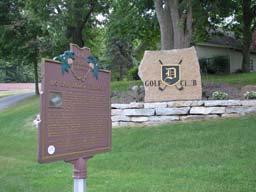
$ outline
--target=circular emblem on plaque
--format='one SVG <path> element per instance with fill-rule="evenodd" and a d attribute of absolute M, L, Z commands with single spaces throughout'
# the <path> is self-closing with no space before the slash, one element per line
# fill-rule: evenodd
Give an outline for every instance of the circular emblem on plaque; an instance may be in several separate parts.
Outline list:
<path fill-rule="evenodd" d="M 52 145 L 51 144 L 48 148 L 48 153 L 49 155 L 53 155 L 55 152 L 55 147 Z"/>

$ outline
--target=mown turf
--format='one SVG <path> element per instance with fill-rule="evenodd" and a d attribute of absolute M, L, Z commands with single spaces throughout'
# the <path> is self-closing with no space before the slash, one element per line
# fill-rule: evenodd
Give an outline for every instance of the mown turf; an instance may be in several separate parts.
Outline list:
<path fill-rule="evenodd" d="M 139 80 L 137 81 L 117 81 L 111 82 L 111 90 L 114 91 L 126 91 L 130 88 L 135 85 L 144 85 L 141 83 L 143 82 Z"/>
<path fill-rule="evenodd" d="M 213 75 L 209 75 L 211 74 L 205 75 L 207 74 L 202 75 L 202 80 L 203 84 L 205 82 L 225 83 L 233 84 L 238 85 L 256 85 L 256 73 L 234 73 L 236 74 L 231 74 Z"/>
<path fill-rule="evenodd" d="M 245 85 L 256 85 L 256 73 L 237 73 L 233 74 L 221 74 L 217 75 L 213 74 L 203 74 L 201 75 L 202 79 L 202 83 L 207 83 L 211 82 L 216 83 L 226 83 L 240 86 Z M 143 85 L 142 81 L 138 80 L 139 81 L 117 81 L 111 82 L 111 90 L 114 91 L 126 91 L 130 88 L 135 85 Z"/>
<path fill-rule="evenodd" d="M 94 156 L 88 163 L 88 192 L 95 192 L 175 192 L 241 192 L 256 191 L 256 179 L 255 175 L 256 169 L 256 115 L 251 115 L 242 118 L 185 123 L 176 123 L 150 127 L 113 129 L 113 149 L 111 153 Z M 61 162 L 42 164 L 37 163 L 37 129 L 30 124 L 38 111 L 38 98 L 35 97 L 21 103 L 17 106 L 0 112 L 0 192 L 21 192 L 54 192 L 58 191 L 67 192 L 72 191 L 72 169 L 71 165 Z"/>

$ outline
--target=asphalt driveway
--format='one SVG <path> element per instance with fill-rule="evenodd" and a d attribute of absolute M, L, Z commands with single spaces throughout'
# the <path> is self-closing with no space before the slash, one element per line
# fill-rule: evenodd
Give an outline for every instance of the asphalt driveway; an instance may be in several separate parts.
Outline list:
<path fill-rule="evenodd" d="M 30 92 L 28 93 L 23 93 L 9 96 L 1 98 L 0 99 L 0 111 L 11 106 L 15 105 L 20 102 L 27 98 L 34 96 L 35 94 L 34 92 Z"/>

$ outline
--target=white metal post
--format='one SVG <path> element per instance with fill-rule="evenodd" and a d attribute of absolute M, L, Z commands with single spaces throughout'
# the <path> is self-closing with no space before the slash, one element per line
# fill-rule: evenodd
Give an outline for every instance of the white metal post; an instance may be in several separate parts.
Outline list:
<path fill-rule="evenodd" d="M 86 179 L 74 179 L 74 192 L 86 192 Z"/>
<path fill-rule="evenodd" d="M 86 192 L 86 183 L 87 167 L 86 163 L 88 159 L 92 158 L 92 156 L 87 156 L 89 157 L 83 157 L 69 161 L 66 161 L 73 164 L 73 181 L 74 179 L 73 188 L 74 192 Z"/>

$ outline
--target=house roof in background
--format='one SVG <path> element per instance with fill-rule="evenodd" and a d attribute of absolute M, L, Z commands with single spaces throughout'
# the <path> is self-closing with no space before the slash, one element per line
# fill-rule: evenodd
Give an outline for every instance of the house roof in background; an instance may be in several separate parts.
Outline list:
<path fill-rule="evenodd" d="M 233 49 L 238 51 L 242 51 L 242 43 L 232 35 L 228 34 L 213 34 L 208 40 L 204 42 L 196 43 L 196 45 L 202 46 L 213 47 L 224 48 Z M 251 54 L 256 54 L 256 49 L 251 48 Z"/>
<path fill-rule="evenodd" d="M 229 36 L 225 34 L 224 35 L 216 34 L 218 35 L 213 35 L 204 43 L 215 45 L 223 46 L 232 48 L 237 49 L 241 49 L 242 47 L 242 46 L 241 42 L 233 37 Z"/>

